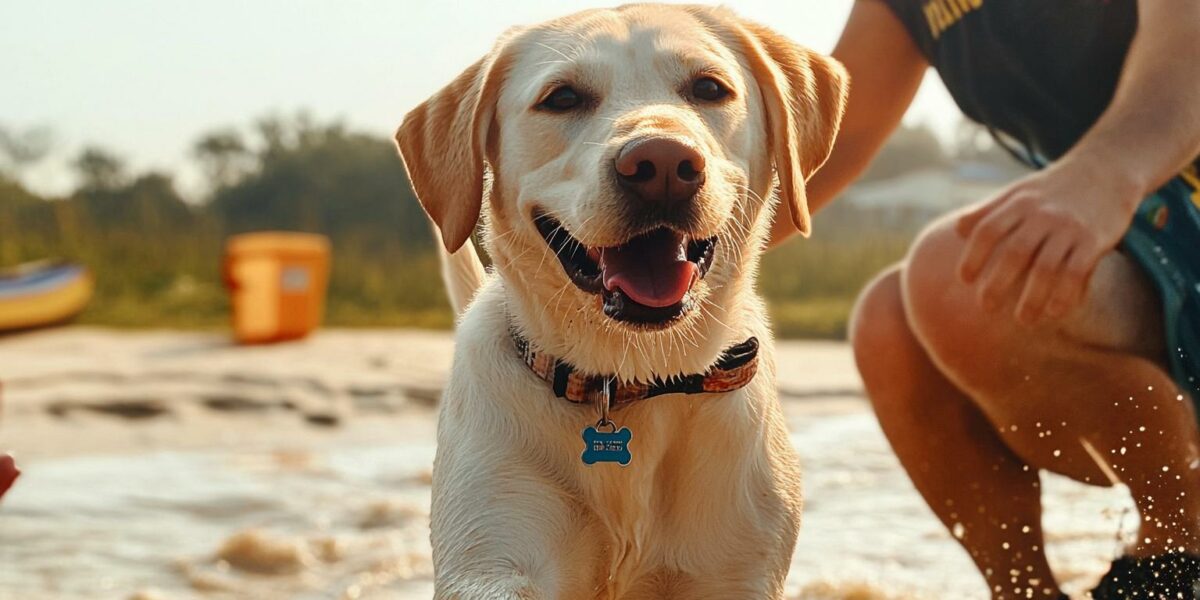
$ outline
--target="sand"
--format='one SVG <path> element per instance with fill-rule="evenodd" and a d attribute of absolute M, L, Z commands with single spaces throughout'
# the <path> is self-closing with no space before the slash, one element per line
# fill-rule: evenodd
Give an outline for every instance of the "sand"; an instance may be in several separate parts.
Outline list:
<path fill-rule="evenodd" d="M 446 377 L 454 343 L 448 333 L 415 331 L 327 331 L 302 342 L 255 348 L 233 347 L 221 334 L 117 331 L 69 328 L 0 338 L 0 451 L 14 451 L 25 473 L 0 505 L 0 599 L 364 598 L 429 599 L 432 590 L 428 535 L 428 507 L 437 397 Z M 889 449 L 865 402 L 848 348 L 840 343 L 788 342 L 779 345 L 780 389 L 795 444 L 805 464 L 806 520 L 788 581 L 790 597 L 816 600 L 979 599 L 987 597 L 967 558 L 919 499 Z M 1072 592 L 1089 586 L 1116 552 L 1118 531 L 1129 533 L 1136 518 L 1120 490 L 1095 490 L 1049 476 L 1045 485 L 1051 558 Z"/>

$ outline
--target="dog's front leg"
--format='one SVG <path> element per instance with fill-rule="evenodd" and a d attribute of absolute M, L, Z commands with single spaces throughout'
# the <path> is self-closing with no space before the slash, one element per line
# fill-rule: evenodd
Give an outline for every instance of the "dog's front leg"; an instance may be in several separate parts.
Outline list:
<path fill-rule="evenodd" d="M 578 540 L 581 521 L 578 510 L 572 510 L 566 493 L 544 477 L 510 449 L 470 447 L 478 444 L 462 441 L 440 445 L 434 476 L 431 534 L 437 600 L 553 600 L 579 597 L 571 592 L 586 587 L 589 559 Z M 458 441 L 487 439 L 482 433 L 454 436 Z"/>
<path fill-rule="evenodd" d="M 552 494 L 505 489 L 494 482 L 486 485 L 463 486 L 457 490 L 444 489 L 436 490 L 431 519 L 432 541 L 435 576 L 435 600 L 551 600 L 559 597 L 558 566 L 549 522 L 557 521 L 544 499 Z M 455 498 L 453 503 L 439 502 L 438 496 Z"/>
<path fill-rule="evenodd" d="M 545 600 L 551 597 L 540 592 L 529 577 L 512 575 L 476 573 L 460 573 L 455 575 L 454 581 L 442 581 L 440 577 L 436 587 L 434 600 Z"/>

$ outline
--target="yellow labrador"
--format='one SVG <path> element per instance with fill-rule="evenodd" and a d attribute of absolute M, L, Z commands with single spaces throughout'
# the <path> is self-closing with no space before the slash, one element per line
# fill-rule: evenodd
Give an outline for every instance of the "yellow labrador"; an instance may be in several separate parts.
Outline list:
<path fill-rule="evenodd" d="M 710 598 L 719 600 L 780 598 L 800 522 L 799 470 L 776 395 L 771 337 L 762 301 L 754 293 L 755 273 L 776 198 L 803 233 L 810 229 L 804 183 L 829 155 L 847 92 L 841 66 L 725 9 L 694 6 L 633 5 L 581 13 L 507 33 L 494 50 L 405 117 L 396 138 L 419 200 L 437 226 L 447 250 L 444 272 L 456 309 L 471 301 L 458 325 L 456 355 L 441 409 L 433 484 L 432 539 L 438 599 Z M 494 263 L 493 274 L 485 274 L 469 239 L 483 213 L 483 242 Z"/>

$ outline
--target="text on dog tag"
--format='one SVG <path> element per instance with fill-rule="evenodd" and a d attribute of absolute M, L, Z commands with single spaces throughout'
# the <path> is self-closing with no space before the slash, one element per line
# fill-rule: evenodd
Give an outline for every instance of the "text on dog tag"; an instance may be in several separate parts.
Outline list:
<path fill-rule="evenodd" d="M 606 462 L 615 462 L 625 467 L 631 462 L 632 456 L 628 446 L 633 433 L 627 428 L 621 428 L 611 432 L 600 431 L 593 427 L 587 427 L 582 433 L 584 444 L 584 450 L 582 454 L 582 461 L 588 465 Z"/>

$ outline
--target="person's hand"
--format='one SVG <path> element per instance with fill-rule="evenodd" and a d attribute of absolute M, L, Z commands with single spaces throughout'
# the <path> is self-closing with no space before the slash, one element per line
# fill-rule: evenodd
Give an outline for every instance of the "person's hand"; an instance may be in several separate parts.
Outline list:
<path fill-rule="evenodd" d="M 1016 182 L 995 197 L 960 217 L 956 230 L 967 242 L 959 267 L 959 275 L 965 283 L 975 286 L 982 307 L 991 313 L 1016 298 L 1015 318 L 1022 323 L 1034 324 L 1045 318 L 1056 319 L 1066 315 L 1083 302 L 1092 272 L 1104 254 L 1116 247 L 1128 228 L 1141 195 L 1140 188 L 1116 169 L 1078 162 L 1060 162 Z"/>

